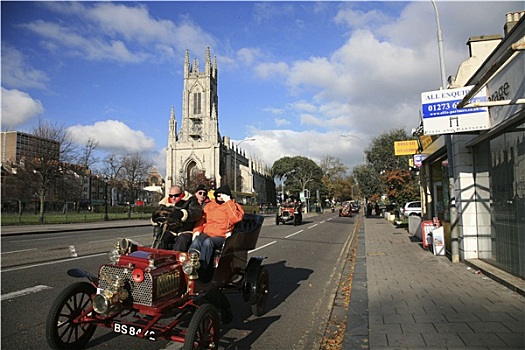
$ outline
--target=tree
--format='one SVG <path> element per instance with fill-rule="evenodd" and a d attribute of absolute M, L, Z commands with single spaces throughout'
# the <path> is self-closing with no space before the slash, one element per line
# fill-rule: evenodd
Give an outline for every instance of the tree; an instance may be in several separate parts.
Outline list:
<path fill-rule="evenodd" d="M 408 160 L 411 156 L 396 156 L 394 144 L 395 141 L 405 141 L 412 138 L 402 129 L 394 129 L 394 130 L 384 133 L 373 139 L 368 149 L 365 150 L 366 159 L 368 164 L 373 167 L 377 174 L 383 174 L 389 171 L 400 169 L 408 169 Z"/>
<path fill-rule="evenodd" d="M 328 155 L 322 158 L 320 166 L 323 172 L 322 182 L 327 191 L 326 195 L 329 200 L 336 199 L 340 200 L 343 198 L 350 198 L 352 191 L 348 180 L 345 176 L 348 169 L 339 159 Z"/>
<path fill-rule="evenodd" d="M 25 161 L 25 167 L 32 176 L 32 183 L 36 185 L 36 191 L 40 204 L 40 222 L 44 222 L 46 194 L 53 194 L 52 190 L 64 173 L 68 172 L 75 158 L 77 149 L 70 136 L 64 127 L 46 122 L 40 120 L 33 130 L 33 135 L 36 136 L 35 143 L 34 155 Z"/>
<path fill-rule="evenodd" d="M 322 187 L 322 183 L 323 171 L 315 162 L 305 157 L 299 156 L 293 157 L 283 157 L 273 163 L 272 170 L 272 175 L 281 179 L 285 178 L 284 186 L 288 192 L 297 193 L 307 189 L 311 192 Z"/>
<path fill-rule="evenodd" d="M 356 180 L 359 185 L 360 190 L 362 195 L 369 201 L 372 197 L 377 198 L 384 192 L 384 186 L 378 174 L 373 167 L 367 164 L 368 165 L 361 165 L 357 166 L 353 169 L 353 173 Z"/>
<path fill-rule="evenodd" d="M 98 162 L 98 158 L 93 155 L 95 151 L 98 146 L 98 142 L 93 139 L 89 138 L 87 141 L 85 146 L 80 150 L 78 160 L 77 162 L 80 167 L 80 173 L 81 177 L 78 188 L 77 193 L 78 203 L 77 210 L 79 213 L 81 208 L 80 201 L 81 203 L 82 190 L 84 182 L 83 179 L 87 178 L 90 183 L 91 181 L 91 170 L 92 166 Z M 88 195 L 90 198 L 91 194 L 91 190 L 89 190 Z"/>
<path fill-rule="evenodd" d="M 387 172 L 382 178 L 386 185 L 387 190 L 387 194 L 391 202 L 399 205 L 415 199 L 419 197 L 419 185 L 418 181 L 409 170 L 399 169 Z"/>
<path fill-rule="evenodd" d="M 144 156 L 138 153 L 135 153 L 130 155 L 126 155 L 122 160 L 122 172 L 122 176 L 125 192 L 126 190 L 128 201 L 128 218 L 131 218 L 131 205 L 134 203 L 136 191 L 142 182 L 146 181 L 148 172 L 152 166 L 151 162 L 146 160 Z"/>

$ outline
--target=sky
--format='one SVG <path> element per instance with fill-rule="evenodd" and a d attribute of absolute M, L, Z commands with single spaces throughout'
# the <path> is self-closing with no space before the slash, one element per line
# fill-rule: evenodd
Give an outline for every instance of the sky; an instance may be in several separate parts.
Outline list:
<path fill-rule="evenodd" d="M 169 117 L 173 106 L 180 128 L 181 116 L 184 54 L 188 49 L 191 63 L 195 57 L 203 71 L 207 46 L 218 62 L 219 128 L 222 137 L 229 136 L 235 145 L 252 137 L 240 146 L 247 155 L 268 165 L 285 156 L 304 156 L 318 163 L 326 156 L 336 157 L 350 170 L 363 163 L 363 151 L 375 137 L 394 129 L 403 128 L 409 133 L 419 126 L 422 92 L 438 90 L 441 85 L 436 17 L 431 1 L 387 2 L 355 1 L 300 1 L 226 2 L 221 1 L 57 2 L 17 2 L 1 1 L 1 129 L 29 132 L 41 121 L 64 127 L 81 148 L 91 139 L 98 143 L 97 156 L 143 152 L 164 176 Z M 458 66 L 469 57 L 467 42 L 471 36 L 502 34 L 507 12 L 524 11 L 525 1 L 454 1 L 436 0 L 443 37 L 446 76 L 457 75 Z"/>

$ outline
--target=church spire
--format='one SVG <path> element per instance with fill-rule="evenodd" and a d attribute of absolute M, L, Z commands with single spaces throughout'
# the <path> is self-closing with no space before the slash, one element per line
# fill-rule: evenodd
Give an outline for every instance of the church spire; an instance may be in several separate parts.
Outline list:
<path fill-rule="evenodd" d="M 184 77 L 188 77 L 189 76 L 190 68 L 189 51 L 187 48 L 186 50 L 184 62 Z"/>
<path fill-rule="evenodd" d="M 211 60 L 210 49 L 208 46 L 206 52 L 205 70 L 205 72 L 206 75 L 211 75 Z"/>
<path fill-rule="evenodd" d="M 168 141 L 169 143 L 178 141 L 177 140 L 177 123 L 175 115 L 174 106 L 172 106 L 171 109 L 169 124 L 169 130 Z"/>

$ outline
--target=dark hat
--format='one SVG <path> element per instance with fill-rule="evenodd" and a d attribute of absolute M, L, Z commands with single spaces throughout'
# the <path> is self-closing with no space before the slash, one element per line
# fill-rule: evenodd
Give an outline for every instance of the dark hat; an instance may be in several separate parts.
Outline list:
<path fill-rule="evenodd" d="M 195 192 L 197 192 L 203 190 L 207 192 L 208 190 L 208 189 L 204 184 L 200 184 L 196 187 Z"/>
<path fill-rule="evenodd" d="M 224 185 L 215 190 L 214 195 L 216 198 L 219 193 L 225 194 L 231 197 L 232 196 L 231 191 L 228 185 Z"/>

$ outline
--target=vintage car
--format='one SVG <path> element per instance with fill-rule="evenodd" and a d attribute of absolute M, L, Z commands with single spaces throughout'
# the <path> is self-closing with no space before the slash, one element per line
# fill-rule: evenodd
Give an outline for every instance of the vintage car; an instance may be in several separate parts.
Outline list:
<path fill-rule="evenodd" d="M 294 226 L 302 224 L 302 205 L 294 205 L 294 203 L 286 203 L 286 202 L 280 205 L 276 213 L 275 221 L 277 226 L 281 223 L 286 224 L 284 223 L 293 222 Z"/>
<path fill-rule="evenodd" d="M 226 292 L 241 292 L 244 300 L 251 305 L 252 314 L 262 316 L 267 301 L 269 289 L 269 277 L 267 268 L 262 265 L 263 257 L 252 257 L 248 260 L 248 251 L 255 248 L 264 218 L 254 214 L 246 214 L 241 222 L 237 224 L 231 236 L 227 238 L 221 250 L 216 252 L 211 274 L 199 276 L 199 258 L 198 253 L 172 251 L 143 246 L 126 238 L 118 241 L 110 254 L 110 263 L 101 265 L 97 276 L 78 269 L 68 270 L 69 276 L 87 278 L 89 281 L 73 283 L 61 292 L 52 305 L 46 322 L 46 336 L 48 344 L 54 349 L 82 349 L 90 340 L 97 327 L 111 328 L 113 332 L 150 340 L 165 339 L 183 344 L 183 349 L 217 349 L 219 342 L 220 322 L 229 323 L 234 319 Z"/>
<path fill-rule="evenodd" d="M 351 203 L 350 201 L 346 201 L 342 203 L 342 206 L 339 211 L 339 217 L 351 217 L 352 215 L 352 208 Z"/>

